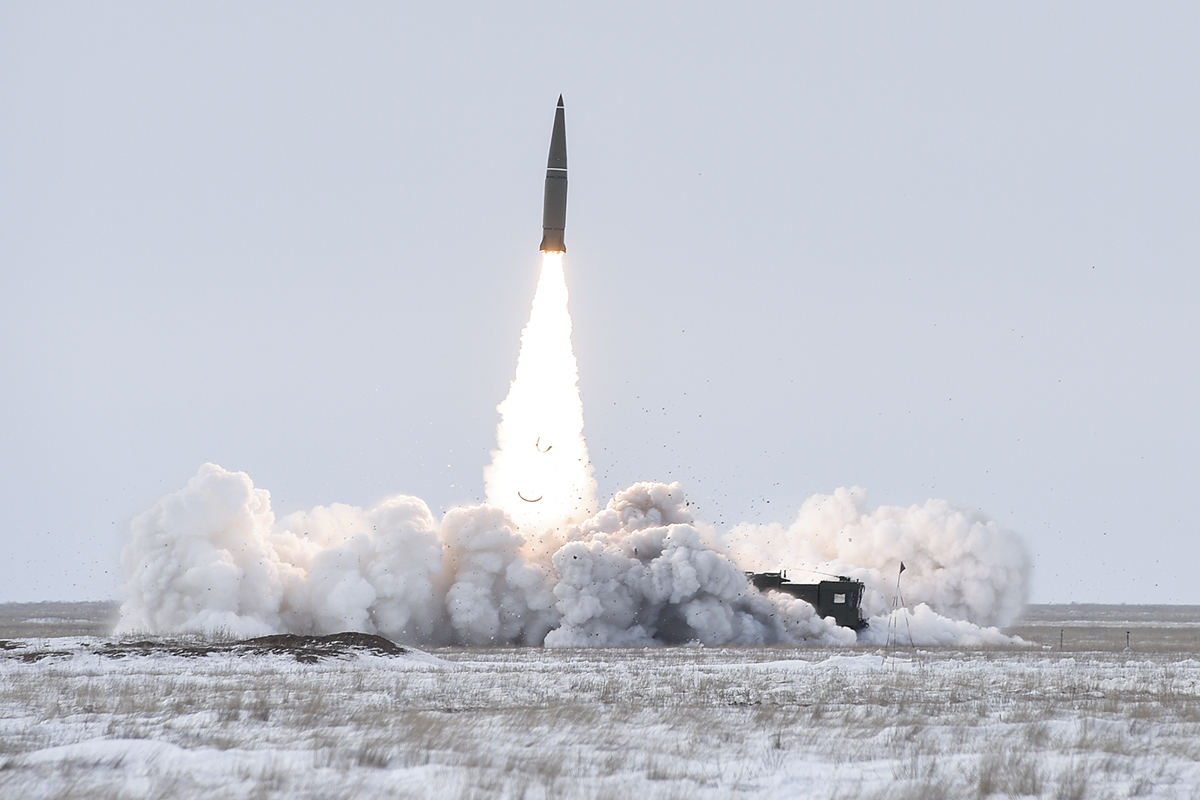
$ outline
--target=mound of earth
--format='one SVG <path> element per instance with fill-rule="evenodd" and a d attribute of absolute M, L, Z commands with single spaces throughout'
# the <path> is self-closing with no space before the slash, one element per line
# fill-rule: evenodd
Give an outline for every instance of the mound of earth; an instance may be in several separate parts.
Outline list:
<path fill-rule="evenodd" d="M 383 656 L 397 656 L 411 653 L 410 649 L 377 635 L 358 632 L 343 632 L 324 636 L 310 636 L 290 634 L 279 634 L 238 641 L 218 641 L 186 637 L 151 639 L 132 641 L 109 641 L 87 649 L 99 655 L 117 659 L 135 655 L 168 655 L 196 657 L 218 654 L 245 655 L 268 654 L 292 655 L 298 662 L 314 663 L 321 659 L 345 657 L 355 653 L 366 653 Z M 25 661 L 37 661 L 54 656 L 70 656 L 76 653 L 61 651 L 36 650 L 13 654 Z"/>
<path fill-rule="evenodd" d="M 356 651 L 365 651 L 376 655 L 393 656 L 407 654 L 409 650 L 381 636 L 358 632 L 344 632 L 325 636 L 305 636 L 290 634 L 283 634 L 260 637 L 240 642 L 238 646 L 252 652 L 267 652 L 281 654 L 292 654 L 300 661 L 314 661 L 321 657 L 343 656 Z"/>

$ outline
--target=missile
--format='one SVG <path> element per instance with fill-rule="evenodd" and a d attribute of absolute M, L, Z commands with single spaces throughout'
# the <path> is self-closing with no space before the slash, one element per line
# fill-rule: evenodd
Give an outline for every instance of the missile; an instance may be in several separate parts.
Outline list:
<path fill-rule="evenodd" d="M 566 214 L 567 188 L 567 159 L 564 108 L 561 94 L 555 114 L 549 152 L 544 194 L 543 237 L 540 247 L 541 252 L 556 252 L 565 253 L 564 235 Z"/>

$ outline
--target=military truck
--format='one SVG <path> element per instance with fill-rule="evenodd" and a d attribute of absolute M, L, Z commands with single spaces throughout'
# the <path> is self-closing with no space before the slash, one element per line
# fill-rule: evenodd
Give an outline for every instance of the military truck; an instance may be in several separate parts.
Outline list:
<path fill-rule="evenodd" d="M 866 627 L 868 622 L 862 618 L 861 606 L 864 584 L 860 581 L 837 575 L 835 580 L 826 580 L 810 584 L 795 583 L 788 581 L 784 572 L 747 573 L 747 577 L 756 588 L 764 592 L 770 590 L 784 592 L 811 604 L 822 618 L 833 617 L 838 625 L 858 631 Z"/>

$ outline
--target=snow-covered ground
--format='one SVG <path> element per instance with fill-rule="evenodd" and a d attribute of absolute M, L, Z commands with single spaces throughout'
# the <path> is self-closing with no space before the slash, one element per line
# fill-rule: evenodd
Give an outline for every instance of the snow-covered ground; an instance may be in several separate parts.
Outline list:
<path fill-rule="evenodd" d="M 285 655 L 132 656 L 115 659 L 93 653 L 102 640 L 86 637 L 10 640 L 0 652 L 0 798 L 279 797 L 792 798 L 1036 796 L 1045 797 L 1200 797 L 1200 654 L 1176 647 L 1155 648 L 1142 627 L 1140 648 L 1077 650 L 1036 647 L 1002 649 L 756 648 L 667 648 L 584 650 L 503 649 L 451 650 L 397 657 L 358 655 L 305 664 Z"/>

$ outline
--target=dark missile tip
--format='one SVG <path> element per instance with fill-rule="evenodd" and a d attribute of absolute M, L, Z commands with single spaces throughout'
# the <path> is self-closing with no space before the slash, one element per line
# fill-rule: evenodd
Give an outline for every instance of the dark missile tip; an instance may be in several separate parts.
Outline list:
<path fill-rule="evenodd" d="M 558 99 L 558 107 L 563 107 L 563 97 L 560 93 L 560 95 Z"/>

